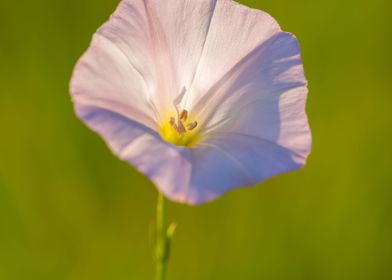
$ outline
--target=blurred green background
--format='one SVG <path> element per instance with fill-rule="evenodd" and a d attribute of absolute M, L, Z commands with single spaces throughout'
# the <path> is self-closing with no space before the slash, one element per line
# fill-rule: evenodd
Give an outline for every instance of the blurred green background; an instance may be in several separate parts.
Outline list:
<path fill-rule="evenodd" d="M 391 82 L 392 76 L 392 2 L 387 0 L 358 1 L 317 1 L 262 0 L 240 2 L 270 12 L 285 30 L 294 33 L 299 39 L 310 90 L 308 109 L 314 139 L 313 152 L 305 169 L 274 178 L 256 187 L 237 190 L 212 203 L 197 207 L 170 203 L 170 219 L 179 223 L 173 246 L 169 280 L 211 279 L 328 280 L 392 279 L 392 173 L 391 166 L 392 108 Z M 153 279 L 154 269 L 149 246 L 148 227 L 154 216 L 156 190 L 147 179 L 112 155 L 101 139 L 82 124 L 74 115 L 68 92 L 68 84 L 73 66 L 88 45 L 92 34 L 109 16 L 117 6 L 118 0 L 49 0 L 21 1 L 0 0 L 0 280 L 55 280 Z"/>

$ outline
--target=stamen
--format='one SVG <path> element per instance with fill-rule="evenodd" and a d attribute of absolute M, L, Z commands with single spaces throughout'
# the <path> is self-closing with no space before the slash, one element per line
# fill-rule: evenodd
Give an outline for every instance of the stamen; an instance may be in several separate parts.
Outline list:
<path fill-rule="evenodd" d="M 176 132 L 177 130 L 178 132 L 178 128 L 175 122 L 175 118 L 173 117 L 171 117 L 170 120 L 170 124 Z"/>
<path fill-rule="evenodd" d="M 170 118 L 169 122 L 171 126 L 180 136 L 184 136 L 187 131 L 190 131 L 196 128 L 198 124 L 197 121 L 191 122 L 192 123 L 187 123 L 188 115 L 188 111 L 186 110 L 182 110 L 179 114 L 177 109 L 176 107 L 177 113 L 177 119 L 174 117 L 170 117 Z"/>
<path fill-rule="evenodd" d="M 198 124 L 197 121 L 195 121 L 193 122 L 188 124 L 186 128 L 190 131 L 196 128 Z"/>
<path fill-rule="evenodd" d="M 186 121 L 188 117 L 188 113 L 187 110 L 183 110 L 180 114 L 179 118 L 185 122 Z"/>
<path fill-rule="evenodd" d="M 178 146 L 183 146 L 190 147 L 194 145 L 200 141 L 201 137 L 198 132 L 198 129 L 194 129 L 198 126 L 198 122 L 193 119 L 191 114 L 186 110 L 181 108 L 185 108 L 184 104 L 180 106 L 181 101 L 187 89 L 184 89 L 182 93 L 175 99 L 173 103 L 174 107 L 171 111 L 171 117 L 170 114 L 159 129 L 160 134 L 163 140 Z"/>
<path fill-rule="evenodd" d="M 180 120 L 178 120 L 177 131 L 177 132 L 181 135 L 185 134 L 186 130 L 184 126 L 182 121 Z"/>

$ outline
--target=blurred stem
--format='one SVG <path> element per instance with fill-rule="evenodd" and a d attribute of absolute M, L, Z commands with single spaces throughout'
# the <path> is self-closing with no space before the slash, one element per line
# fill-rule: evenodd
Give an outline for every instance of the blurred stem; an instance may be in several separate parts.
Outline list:
<path fill-rule="evenodd" d="M 155 253 L 156 271 L 156 280 L 166 280 L 168 260 L 169 260 L 169 254 L 171 239 L 175 228 L 175 224 L 173 224 L 168 227 L 167 214 L 167 200 L 161 192 L 158 193 L 157 208 L 156 233 Z"/>

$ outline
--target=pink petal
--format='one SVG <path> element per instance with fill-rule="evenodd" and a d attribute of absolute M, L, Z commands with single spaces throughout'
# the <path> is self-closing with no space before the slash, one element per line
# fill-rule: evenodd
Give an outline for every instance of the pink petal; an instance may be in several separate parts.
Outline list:
<path fill-rule="evenodd" d="M 262 11 L 249 8 L 230 0 L 218 1 L 209 27 L 208 33 L 202 55 L 197 70 L 194 82 L 190 90 L 186 105 L 191 109 L 203 96 L 207 95 L 209 90 L 231 69 L 236 65 L 253 50 L 261 45 L 278 32 L 280 32 L 280 28 L 276 21 L 269 15 Z"/>
<path fill-rule="evenodd" d="M 150 0 L 145 2 L 151 20 L 155 22 L 156 26 L 160 26 L 160 30 L 163 34 L 162 36 L 166 41 L 170 57 L 171 57 L 175 73 L 177 90 L 174 94 L 179 94 L 183 88 L 189 89 L 195 75 L 196 69 L 199 63 L 209 30 L 214 11 L 218 1 L 216 0 L 162 0 Z"/>
<path fill-rule="evenodd" d="M 263 139 L 246 135 L 231 133 L 224 133 L 215 135 L 199 145 L 193 152 L 192 165 L 192 173 L 186 195 L 186 201 L 191 204 L 198 204 L 210 201 L 233 189 L 245 186 L 250 186 L 263 181 L 275 175 L 297 169 L 302 166 L 303 157 L 288 149 Z"/>
<path fill-rule="evenodd" d="M 306 80 L 304 76 L 303 68 L 297 41 L 293 36 L 287 33 L 281 32 L 273 36 L 262 45 L 251 52 L 225 75 L 205 96 L 197 106 L 200 106 L 200 123 L 204 123 L 206 135 L 218 132 L 230 132 L 258 137 L 277 144 L 301 155 L 304 161 L 309 153 L 311 145 L 311 135 L 305 109 L 307 94 Z M 209 104 L 208 108 L 202 104 Z"/>
<path fill-rule="evenodd" d="M 136 120 L 152 128 L 156 127 L 153 111 L 147 99 L 143 98 L 146 90 L 146 85 L 140 75 L 131 64 L 129 64 L 123 53 L 109 40 L 97 34 L 93 38 L 91 45 L 88 50 L 82 57 L 77 64 L 74 70 L 71 82 L 70 89 L 73 100 L 75 104 L 83 104 L 105 109 L 124 115 L 131 119 Z"/>
<path fill-rule="evenodd" d="M 128 61 L 144 79 L 148 89 L 143 93 L 158 111 L 161 116 L 168 108 L 173 109 L 173 101 L 181 92 L 183 88 L 189 88 L 194 76 L 195 70 L 201 54 L 216 1 L 212 0 L 202 0 L 198 1 L 188 0 L 162 0 L 123 0 L 108 22 L 99 29 L 98 33 L 112 42 L 126 57 Z"/>
<path fill-rule="evenodd" d="M 162 192 L 173 200 L 185 202 L 191 168 L 191 150 L 183 147 L 175 146 L 161 140 L 160 136 L 154 131 L 140 124 L 112 111 L 99 108 L 92 106 L 81 105 L 77 104 L 75 108 L 78 115 L 89 127 L 103 137 L 113 153 L 121 159 L 130 163 L 140 171 L 151 179 L 160 190 Z"/>

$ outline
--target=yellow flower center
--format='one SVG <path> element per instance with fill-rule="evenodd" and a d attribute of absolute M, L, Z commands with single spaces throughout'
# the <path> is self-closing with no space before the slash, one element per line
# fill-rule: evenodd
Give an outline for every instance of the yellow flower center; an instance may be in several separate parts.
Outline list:
<path fill-rule="evenodd" d="M 163 123 L 159 130 L 162 139 L 166 141 L 175 145 L 182 146 L 190 147 L 194 145 L 199 141 L 201 137 L 198 133 L 198 124 L 196 120 L 192 120 L 188 117 L 188 113 L 185 109 L 181 113 L 177 113 L 177 118 L 172 116 L 166 119 Z"/>

